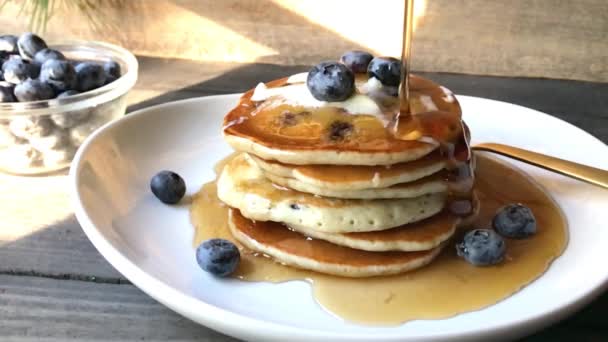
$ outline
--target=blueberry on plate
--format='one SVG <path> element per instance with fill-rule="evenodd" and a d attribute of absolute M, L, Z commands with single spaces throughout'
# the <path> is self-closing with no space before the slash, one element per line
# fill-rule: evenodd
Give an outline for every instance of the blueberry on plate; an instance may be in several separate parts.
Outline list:
<path fill-rule="evenodd" d="M 151 179 L 150 186 L 152 192 L 161 202 L 168 204 L 175 204 L 179 202 L 186 192 L 186 186 L 183 178 L 174 172 L 165 170 L 158 173 Z"/>
<path fill-rule="evenodd" d="M 14 85 L 8 82 L 3 81 L 1 82 L 0 83 L 0 102 L 2 103 L 17 102 L 17 100 L 14 95 Z"/>
<path fill-rule="evenodd" d="M 307 87 L 315 99 L 322 101 L 336 102 L 345 100 L 353 94 L 355 89 L 353 72 L 344 65 L 337 62 L 322 62 L 313 67 L 308 73 L 307 82 Z"/>
<path fill-rule="evenodd" d="M 530 208 L 520 204 L 510 204 L 499 209 L 492 222 L 493 228 L 500 234 L 508 238 L 523 239 L 535 234 L 537 230 L 536 220 Z"/>
<path fill-rule="evenodd" d="M 57 93 L 63 92 L 76 87 L 76 71 L 72 64 L 65 60 L 51 59 L 48 60 L 42 65 L 40 75 L 40 80 L 51 85 Z"/>
<path fill-rule="evenodd" d="M 79 91 L 84 92 L 94 89 L 98 88 L 104 85 L 106 80 L 106 75 L 104 70 L 102 66 L 98 64 L 90 62 L 84 62 L 77 64 L 75 68 L 77 81 L 76 89 Z"/>
<path fill-rule="evenodd" d="M 18 53 L 17 43 L 18 39 L 16 36 L 12 35 L 1 35 L 0 38 L 0 51 L 2 51 L 6 52 L 10 54 L 14 54 Z"/>
<path fill-rule="evenodd" d="M 38 36 L 32 33 L 23 33 L 18 39 L 17 44 L 19 52 L 22 58 L 29 61 L 33 59 L 36 53 L 48 47 L 44 40 Z"/>
<path fill-rule="evenodd" d="M 3 76 L 6 81 L 14 84 L 18 84 L 28 79 L 33 79 L 38 77 L 39 73 L 39 66 L 30 63 L 20 58 L 11 58 L 3 63 L 2 68 L 3 72 Z"/>
<path fill-rule="evenodd" d="M 61 60 L 65 60 L 66 59 L 64 55 L 60 52 L 56 50 L 48 48 L 46 48 L 37 52 L 34 57 L 34 62 L 40 65 L 51 59 Z"/>
<path fill-rule="evenodd" d="M 216 276 L 223 277 L 230 275 L 237 269 L 240 261 L 240 254 L 236 245 L 228 240 L 215 238 L 204 241 L 196 250 L 196 258 L 199 265 L 202 269 Z"/>
<path fill-rule="evenodd" d="M 365 73 L 367 70 L 369 64 L 373 57 L 370 53 L 363 51 L 358 51 L 349 51 L 343 54 L 340 59 L 340 62 L 344 64 L 344 65 L 355 73 Z"/>
<path fill-rule="evenodd" d="M 63 92 L 59 93 L 56 98 L 61 99 L 61 98 L 65 98 L 79 94 L 81 93 L 75 90 L 68 90 Z"/>
<path fill-rule="evenodd" d="M 400 82 L 401 62 L 397 59 L 390 57 L 375 57 L 370 61 L 367 71 L 369 77 L 374 77 L 378 79 L 383 85 L 390 86 L 398 86 Z"/>
<path fill-rule="evenodd" d="M 14 93 L 19 102 L 26 102 L 33 101 L 46 100 L 51 99 L 55 97 L 55 93 L 52 87 L 48 84 L 39 80 L 35 79 L 27 79 L 27 80 L 19 84 L 15 88 Z"/>
<path fill-rule="evenodd" d="M 457 244 L 456 248 L 458 256 L 462 257 L 468 262 L 476 266 L 484 266 L 497 264 L 503 260 L 505 255 L 506 245 L 502 237 L 493 231 L 488 229 L 476 229 L 470 231 L 465 234 L 463 241 Z"/>

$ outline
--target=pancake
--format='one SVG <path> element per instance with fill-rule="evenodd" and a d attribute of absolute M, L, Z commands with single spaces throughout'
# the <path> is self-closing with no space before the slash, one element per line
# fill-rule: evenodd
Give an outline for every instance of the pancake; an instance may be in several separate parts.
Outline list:
<path fill-rule="evenodd" d="M 370 200 L 325 198 L 276 186 L 265 177 L 260 169 L 248 163 L 243 155 L 239 155 L 229 162 L 224 168 L 218 180 L 218 198 L 230 206 L 239 209 L 244 216 L 254 220 L 283 222 L 287 224 L 295 224 L 320 231 L 332 233 L 341 232 L 359 232 L 383 230 L 422 220 L 440 212 L 445 204 L 445 194 L 430 194 L 415 198 Z"/>
<path fill-rule="evenodd" d="M 357 94 L 341 103 L 319 101 L 313 98 L 304 83 L 288 84 L 286 78 L 270 82 L 260 89 L 282 89 L 283 95 L 278 96 L 275 92 L 265 91 L 275 95 L 264 97 L 259 101 L 252 100 L 255 90 L 247 91 L 233 110 L 225 116 L 223 132 L 225 139 L 235 150 L 250 153 L 267 160 L 276 160 L 283 163 L 299 165 L 316 164 L 347 165 L 388 165 L 420 159 L 437 148 L 438 142 L 431 139 L 417 139 L 436 128 L 433 123 L 441 122 L 442 136 L 460 132 L 461 109 L 456 99 L 450 91 L 426 79 L 412 75 L 410 80 L 411 112 L 414 119 L 392 128 L 398 103 L 395 96 L 378 97 L 374 90 L 364 90 L 365 83 L 359 86 Z M 288 95 L 297 100 L 291 102 L 284 98 Z"/>
<path fill-rule="evenodd" d="M 298 232 L 310 237 L 327 241 L 337 245 L 349 247 L 354 249 L 370 251 L 419 251 L 428 250 L 436 247 L 454 235 L 459 218 L 453 215 L 446 213 L 441 213 L 419 222 L 391 229 L 375 232 L 349 233 L 327 233 L 318 231 L 295 225 L 289 225 L 289 227 Z"/>
<path fill-rule="evenodd" d="M 361 250 L 372 251 L 420 251 L 432 249 L 439 246 L 453 236 L 457 227 L 468 226 L 476 219 L 479 211 L 479 202 L 476 196 L 474 196 L 474 212 L 469 216 L 463 218 L 450 213 L 446 210 L 422 221 L 386 230 L 374 232 L 350 233 L 327 233 L 318 231 L 295 225 L 289 225 L 289 228 L 294 230 L 304 235 L 323 240 L 339 245 Z"/>
<path fill-rule="evenodd" d="M 246 156 L 266 172 L 277 176 L 295 179 L 300 183 L 328 190 L 356 190 L 376 188 L 384 188 L 401 183 L 411 182 L 441 171 L 446 165 L 446 161 L 438 151 L 430 154 L 419 160 L 387 166 L 354 166 L 332 165 L 291 165 L 262 159 L 254 155 L 249 154 Z"/>
<path fill-rule="evenodd" d="M 413 270 L 429 264 L 441 251 L 441 246 L 427 251 L 411 252 L 375 252 L 363 251 L 336 245 L 322 240 L 310 239 L 305 236 L 290 230 L 280 223 L 272 222 L 258 222 L 246 219 L 238 210 L 233 209 L 229 210 L 229 227 L 234 238 L 249 249 L 265 254 L 284 264 L 295 267 L 333 275 L 348 277 L 366 277 L 397 274 Z"/>
<path fill-rule="evenodd" d="M 403 198 L 413 198 L 435 193 L 448 193 L 448 185 L 440 175 L 427 177 L 414 182 L 398 184 L 385 188 L 360 189 L 356 190 L 337 190 L 322 188 L 302 182 L 296 179 L 277 176 L 269 173 L 263 172 L 264 176 L 274 183 L 295 190 L 321 196 L 348 199 L 380 199 Z"/>

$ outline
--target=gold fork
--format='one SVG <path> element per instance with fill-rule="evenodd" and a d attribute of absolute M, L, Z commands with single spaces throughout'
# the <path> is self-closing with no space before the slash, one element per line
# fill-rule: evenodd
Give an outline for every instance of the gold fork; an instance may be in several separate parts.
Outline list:
<path fill-rule="evenodd" d="M 505 156 L 551 171 L 588 183 L 608 189 L 608 171 L 546 155 L 511 146 L 494 143 L 483 143 L 472 146 L 472 150 L 490 152 L 499 154 Z"/>

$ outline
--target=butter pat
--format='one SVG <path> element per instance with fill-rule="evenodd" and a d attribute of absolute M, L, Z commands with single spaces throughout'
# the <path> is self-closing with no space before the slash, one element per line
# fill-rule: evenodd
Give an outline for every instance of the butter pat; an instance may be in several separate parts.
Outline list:
<path fill-rule="evenodd" d="M 305 83 L 307 82 L 308 72 L 302 72 L 304 73 L 300 73 L 292 75 L 287 79 L 287 83 L 290 84 L 301 83 Z"/>
<path fill-rule="evenodd" d="M 307 73 L 293 75 L 290 79 L 297 81 L 304 79 L 304 81 L 276 88 L 268 88 L 263 82 L 257 85 L 251 98 L 252 101 L 264 101 L 273 98 L 283 103 L 312 108 L 329 107 L 334 107 L 341 108 L 352 114 L 360 114 L 379 115 L 382 113 L 375 101 L 366 95 L 360 94 L 354 94 L 346 100 L 341 102 L 332 102 L 320 101 L 314 98 L 305 84 L 305 80 Z"/>

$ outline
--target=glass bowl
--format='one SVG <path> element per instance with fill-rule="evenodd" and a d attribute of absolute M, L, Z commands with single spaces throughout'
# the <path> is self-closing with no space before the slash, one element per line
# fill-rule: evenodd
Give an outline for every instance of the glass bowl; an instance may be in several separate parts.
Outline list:
<path fill-rule="evenodd" d="M 134 55 L 125 49 L 114 45 L 100 42 L 73 42 L 69 43 L 52 45 L 51 48 L 61 51 L 68 60 L 103 62 L 113 60 L 120 64 L 121 76 L 114 81 L 99 88 L 64 98 L 30 102 L 0 103 L 0 170 L 13 174 L 30 175 L 47 173 L 63 169 L 68 167 L 75 152 L 89 134 L 106 123 L 124 115 L 126 108 L 126 96 L 137 80 L 138 63 Z"/>

